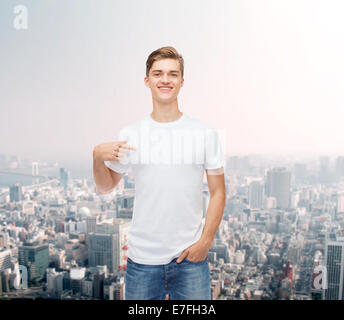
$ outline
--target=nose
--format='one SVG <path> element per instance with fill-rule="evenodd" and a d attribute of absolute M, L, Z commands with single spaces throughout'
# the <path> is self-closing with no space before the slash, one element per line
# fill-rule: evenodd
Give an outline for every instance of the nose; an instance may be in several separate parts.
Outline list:
<path fill-rule="evenodd" d="M 164 83 L 168 83 L 169 82 L 168 79 L 167 74 L 165 73 L 162 78 L 162 82 Z"/>

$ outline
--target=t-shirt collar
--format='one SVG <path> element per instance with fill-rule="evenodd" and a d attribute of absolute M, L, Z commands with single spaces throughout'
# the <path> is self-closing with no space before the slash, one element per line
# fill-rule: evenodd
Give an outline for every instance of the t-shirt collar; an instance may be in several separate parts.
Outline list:
<path fill-rule="evenodd" d="M 151 118 L 151 115 L 148 115 L 148 117 L 149 123 L 155 126 L 162 127 L 168 127 L 177 125 L 181 123 L 186 117 L 186 116 L 183 112 L 181 116 L 181 117 L 176 120 L 168 122 L 159 122 Z"/>

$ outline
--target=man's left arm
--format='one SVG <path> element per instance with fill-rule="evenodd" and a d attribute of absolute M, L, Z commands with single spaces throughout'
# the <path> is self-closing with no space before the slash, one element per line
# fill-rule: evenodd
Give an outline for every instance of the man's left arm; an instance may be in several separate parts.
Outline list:
<path fill-rule="evenodd" d="M 177 261 L 179 263 L 186 257 L 190 260 L 196 262 L 201 261 L 205 259 L 211 246 L 217 230 L 222 220 L 226 199 L 226 193 L 224 173 L 223 167 L 218 169 L 208 169 L 206 170 L 208 185 L 210 196 L 209 205 L 207 210 L 204 229 L 200 239 L 195 243 L 184 251 L 179 257 Z"/>

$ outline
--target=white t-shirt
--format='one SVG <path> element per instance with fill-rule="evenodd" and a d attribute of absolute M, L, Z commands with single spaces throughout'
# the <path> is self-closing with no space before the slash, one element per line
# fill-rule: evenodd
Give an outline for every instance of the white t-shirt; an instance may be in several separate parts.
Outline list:
<path fill-rule="evenodd" d="M 126 140 L 128 144 L 136 147 L 136 151 L 129 150 L 121 161 L 104 161 L 109 168 L 119 173 L 125 173 L 131 170 L 135 183 L 135 193 L 132 223 L 129 230 L 128 247 L 128 257 L 137 263 L 153 265 L 167 264 L 173 259 L 177 257 L 188 247 L 199 240 L 203 231 L 202 193 L 204 169 L 225 168 L 225 159 L 218 133 L 214 128 L 207 124 L 183 114 L 175 121 L 162 123 L 154 120 L 149 115 L 143 119 L 121 129 L 117 141 Z"/>

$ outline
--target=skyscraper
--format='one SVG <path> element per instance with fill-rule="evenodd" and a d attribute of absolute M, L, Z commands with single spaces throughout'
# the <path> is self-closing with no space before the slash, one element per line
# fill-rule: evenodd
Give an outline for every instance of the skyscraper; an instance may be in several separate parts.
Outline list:
<path fill-rule="evenodd" d="M 2 287 L 2 292 L 10 292 L 10 277 L 11 269 L 9 268 L 2 271 L 0 271 L 0 275 Z"/>
<path fill-rule="evenodd" d="M 46 271 L 46 275 L 47 291 L 54 296 L 59 297 L 63 291 L 63 279 L 64 275 L 63 272 L 56 272 L 55 268 L 47 268 Z"/>
<path fill-rule="evenodd" d="M 96 227 L 95 232 L 88 235 L 88 244 L 89 266 L 94 267 L 98 265 L 107 265 L 107 266 L 111 273 L 118 271 L 119 268 L 125 269 L 127 256 L 128 244 L 127 245 L 128 237 L 128 231 L 131 223 L 121 219 L 109 219 L 97 224 Z"/>
<path fill-rule="evenodd" d="M 330 158 L 327 156 L 323 156 L 319 158 L 319 182 L 325 184 L 331 182 L 332 178 L 331 176 L 330 163 Z"/>
<path fill-rule="evenodd" d="M 290 198 L 291 176 L 291 172 L 286 170 L 286 168 L 277 167 L 272 169 L 267 172 L 266 185 L 266 194 L 268 197 L 272 197 L 276 198 L 276 207 L 282 209 L 286 209 L 290 208 Z"/>
<path fill-rule="evenodd" d="M 11 186 L 10 187 L 10 202 L 14 202 L 21 201 L 22 199 L 23 194 L 22 190 L 22 186 L 19 184 L 15 184 Z"/>
<path fill-rule="evenodd" d="M 263 208 L 264 206 L 264 186 L 261 182 L 257 181 L 252 181 L 249 186 L 248 196 L 249 206 L 252 208 Z"/>
<path fill-rule="evenodd" d="M 336 195 L 336 212 L 342 214 L 344 213 L 344 192 L 341 192 Z"/>
<path fill-rule="evenodd" d="M 126 190 L 122 193 L 124 194 L 117 195 L 116 200 L 116 216 L 117 218 L 132 219 L 133 210 L 134 204 L 134 191 L 132 190 Z"/>
<path fill-rule="evenodd" d="M 70 172 L 63 168 L 60 168 L 60 179 L 61 185 L 64 187 L 65 191 L 68 187 L 70 179 Z"/>
<path fill-rule="evenodd" d="M 8 234 L 6 233 L 0 233 L 0 249 L 2 248 L 6 248 L 8 244 Z"/>
<path fill-rule="evenodd" d="M 325 245 L 325 263 L 327 270 L 327 289 L 323 289 L 323 300 L 343 300 L 343 278 L 344 256 L 344 241 L 341 239 L 332 240 L 327 238 Z"/>
<path fill-rule="evenodd" d="M 104 297 L 104 284 L 105 276 L 104 272 L 101 272 L 94 274 L 93 283 L 93 297 L 97 299 L 103 299 Z"/>
<path fill-rule="evenodd" d="M 294 166 L 294 173 L 295 181 L 293 181 L 297 184 L 302 184 L 306 183 L 307 175 L 307 165 L 303 163 L 296 163 Z"/>
<path fill-rule="evenodd" d="M 12 268 L 11 257 L 11 252 L 8 248 L 8 250 L 0 250 L 0 271 L 4 271 L 5 269 Z"/>
<path fill-rule="evenodd" d="M 111 273 L 117 271 L 118 264 L 116 260 L 116 255 L 118 254 L 118 250 L 116 250 L 116 244 L 118 241 L 118 234 L 108 234 L 94 233 L 90 233 L 88 239 L 88 259 L 90 267 L 95 267 L 98 265 L 106 265 Z"/>
<path fill-rule="evenodd" d="M 26 243 L 18 248 L 18 258 L 19 264 L 27 267 L 28 275 L 28 280 L 31 282 L 37 282 L 43 279 L 45 275 L 46 270 L 49 264 L 49 249 L 47 244 L 39 244 L 36 242 L 34 243 Z"/>
<path fill-rule="evenodd" d="M 95 232 L 96 228 L 96 225 L 98 221 L 98 216 L 88 216 L 90 217 L 86 217 L 86 232 L 87 234 L 93 232 Z"/>
<path fill-rule="evenodd" d="M 336 174 L 338 178 L 343 177 L 344 177 L 344 156 L 339 156 L 341 157 L 337 157 L 336 162 Z"/>

